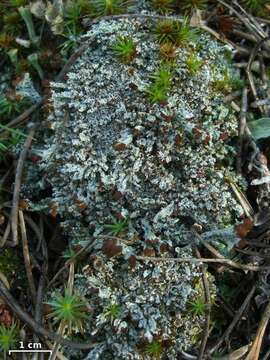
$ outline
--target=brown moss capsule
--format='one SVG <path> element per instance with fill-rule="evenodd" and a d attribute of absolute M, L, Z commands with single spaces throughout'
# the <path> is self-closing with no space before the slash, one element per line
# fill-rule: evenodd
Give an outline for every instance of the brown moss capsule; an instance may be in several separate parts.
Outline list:
<path fill-rule="evenodd" d="M 109 240 L 105 241 L 104 246 L 103 244 L 102 250 L 105 255 L 110 258 L 113 257 L 120 255 L 122 251 L 122 246 L 118 245 L 116 240 L 114 239 Z"/>
<path fill-rule="evenodd" d="M 117 143 L 113 145 L 114 149 L 118 151 L 122 151 L 126 149 L 127 145 L 126 147 L 126 144 L 122 143 Z"/>

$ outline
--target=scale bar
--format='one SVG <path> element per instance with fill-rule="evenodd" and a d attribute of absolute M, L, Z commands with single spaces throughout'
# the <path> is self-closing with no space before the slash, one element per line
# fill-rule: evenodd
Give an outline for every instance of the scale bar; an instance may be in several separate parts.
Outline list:
<path fill-rule="evenodd" d="M 12 353 L 48 353 L 52 354 L 52 350 L 9 350 L 9 356 Z"/>

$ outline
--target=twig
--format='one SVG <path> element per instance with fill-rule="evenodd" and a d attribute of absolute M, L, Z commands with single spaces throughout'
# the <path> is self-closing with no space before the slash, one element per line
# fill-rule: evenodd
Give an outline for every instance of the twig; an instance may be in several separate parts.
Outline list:
<path fill-rule="evenodd" d="M 267 34 L 263 29 L 261 25 L 256 19 L 254 16 L 253 16 L 243 8 L 237 0 L 233 0 L 233 4 L 236 5 L 243 14 L 244 15 L 243 18 L 245 18 L 249 20 L 251 24 L 257 32 L 260 37 L 261 35 L 261 38 L 265 38 L 267 35 Z M 236 11 L 237 13 L 237 10 Z"/>
<path fill-rule="evenodd" d="M 270 356 L 270 348 L 266 353 L 262 359 L 263 360 L 269 360 Z"/>
<path fill-rule="evenodd" d="M 237 98 L 242 94 L 241 90 L 236 90 L 225 97 L 224 100 L 225 103 L 230 102 Z"/>
<path fill-rule="evenodd" d="M 32 318 L 29 314 L 24 311 L 15 299 L 11 294 L 4 284 L 0 278 L 0 296 L 21 321 L 25 323 L 37 334 L 53 341 L 58 341 L 61 345 L 70 347 L 76 349 L 84 350 L 89 349 L 97 345 L 96 343 L 92 343 L 86 342 L 80 343 L 64 339 L 59 335 L 54 333 L 47 330 Z"/>
<path fill-rule="evenodd" d="M 20 209 L 19 212 L 19 217 L 21 230 L 21 234 L 23 253 L 24 261 L 26 272 L 28 282 L 33 304 L 36 304 L 36 290 L 33 277 L 29 251 L 28 243 L 25 225 L 23 214 L 23 213 Z"/>
<path fill-rule="evenodd" d="M 94 246 L 95 240 L 91 239 L 86 246 L 79 250 L 76 254 L 66 261 L 63 267 L 58 271 L 50 282 L 49 281 L 48 288 L 52 287 L 51 286 L 61 274 L 73 261 L 83 253 L 90 249 Z"/>
<path fill-rule="evenodd" d="M 47 277 L 48 267 L 48 253 L 47 249 L 46 242 L 43 235 L 43 228 L 42 226 L 41 237 L 41 242 L 42 240 L 41 246 L 43 257 L 43 263 L 41 268 L 41 272 L 42 271 L 40 276 L 38 289 L 37 293 L 37 297 L 35 309 L 35 321 L 36 321 L 41 325 L 42 325 L 43 305 L 43 300 L 45 284 L 45 278 Z M 33 356 L 32 360 L 36 360 L 37 359 Z"/>
<path fill-rule="evenodd" d="M 253 286 L 242 304 L 236 313 L 231 323 L 228 327 L 224 333 L 217 342 L 209 351 L 209 354 L 211 354 L 218 349 L 218 348 L 223 342 L 228 340 L 229 336 L 240 319 L 243 313 L 247 307 L 256 289 L 256 287 L 254 284 Z"/>
<path fill-rule="evenodd" d="M 270 98 L 265 98 L 267 99 L 263 99 L 256 101 L 252 102 L 250 106 L 254 108 L 261 106 L 268 105 L 270 105 Z"/>
<path fill-rule="evenodd" d="M 166 262 L 187 263 L 192 263 L 196 264 L 207 263 L 219 263 L 224 264 L 233 268 L 245 271 L 252 271 L 256 272 L 264 270 L 269 270 L 270 266 L 260 266 L 252 265 L 240 264 L 233 261 L 229 259 L 219 259 L 203 258 L 199 259 L 193 258 L 172 258 L 154 257 L 136 256 L 137 261 L 138 260 L 144 261 L 161 262 Z"/>
<path fill-rule="evenodd" d="M 221 307 L 222 306 L 223 308 L 230 317 L 233 318 L 235 314 L 235 312 L 231 307 L 221 295 L 217 295 L 217 300 Z"/>
<path fill-rule="evenodd" d="M 60 346 L 59 342 L 55 341 L 57 342 L 54 342 L 52 349 L 52 354 L 51 352 L 50 360 L 55 360 L 57 356 L 58 352 L 59 353 L 58 349 L 59 351 L 59 344 Z M 65 328 L 65 323 L 62 321 L 61 321 L 58 329 L 57 332 L 61 337 L 63 337 Z"/>
<path fill-rule="evenodd" d="M 219 0 L 217 1 L 226 7 L 237 16 L 252 34 L 254 34 L 259 42 L 260 38 L 262 38 L 266 36 L 264 32 L 261 31 L 261 28 L 258 28 L 257 25 L 251 23 L 249 17 L 250 16 L 244 16 L 238 11 L 224 1 L 223 0 Z"/>
<path fill-rule="evenodd" d="M 202 274 L 202 278 L 204 290 L 206 307 L 205 318 L 204 328 L 203 335 L 201 342 L 200 347 L 198 358 L 198 360 L 202 360 L 204 356 L 206 346 L 209 335 L 210 322 L 211 306 L 211 299 L 209 287 L 209 284 L 206 273 L 205 265 L 201 265 Z M 201 255 L 198 249 L 196 247 L 195 251 L 198 258 L 201 259 Z"/>
<path fill-rule="evenodd" d="M 231 179 L 228 178 L 226 179 L 230 186 L 234 194 L 242 207 L 244 212 L 247 217 L 251 217 L 254 215 L 254 211 L 248 200 L 241 190 L 238 187 Z M 246 125 L 245 130 L 245 132 L 248 137 L 250 138 L 250 134 L 249 130 Z M 256 143 L 254 141 L 255 149 L 257 149 Z M 253 143 L 252 139 L 251 142 L 252 143 Z"/>
<path fill-rule="evenodd" d="M 38 226 L 33 220 L 32 218 L 25 214 L 24 213 L 24 217 L 26 222 L 31 228 L 33 230 L 37 237 L 38 241 L 36 248 L 36 251 L 39 251 L 42 243 L 42 236 Z"/>
<path fill-rule="evenodd" d="M 266 254 L 259 252 L 254 251 L 245 249 L 240 249 L 236 247 L 235 250 L 235 251 L 249 256 L 254 256 L 252 257 L 256 256 L 261 257 L 263 259 L 268 259 L 270 258 L 270 254 L 269 253 L 267 254 L 266 252 Z"/>
<path fill-rule="evenodd" d="M 269 37 L 266 37 L 264 38 L 256 44 L 251 53 L 249 59 L 248 64 L 246 70 L 247 75 L 249 80 L 250 86 L 254 97 L 256 101 L 260 101 L 259 100 L 253 77 L 251 70 L 251 67 L 254 60 L 258 53 L 258 52 L 263 44 L 268 40 L 269 40 Z M 263 114 L 263 110 L 262 107 L 259 107 L 260 110 Z"/>
<path fill-rule="evenodd" d="M 260 52 L 259 56 L 259 60 L 261 73 L 261 78 L 263 83 L 263 87 L 266 95 L 268 99 L 270 96 L 270 91 L 268 77 L 266 73 L 266 68 L 263 56 Z M 269 106 L 267 106 L 267 102 L 266 104 L 263 104 L 264 112 L 265 116 L 268 116 L 269 114 Z"/>
<path fill-rule="evenodd" d="M 243 145 L 243 139 L 245 134 L 246 122 L 246 117 L 248 105 L 247 98 L 248 91 L 246 87 L 244 87 L 242 94 L 242 100 L 240 118 L 238 129 L 238 145 L 237 164 L 237 170 L 238 174 L 242 174 L 242 165 Z"/>
<path fill-rule="evenodd" d="M 241 39 L 243 38 L 250 41 L 254 43 L 257 43 L 258 40 L 257 40 L 256 36 L 253 35 L 249 33 L 242 31 L 238 29 L 232 29 L 232 34 L 233 34 L 240 37 Z"/>
<path fill-rule="evenodd" d="M 28 109 L 26 110 L 21 114 L 17 117 L 12 120 L 8 123 L 7 123 L 5 127 L 13 127 L 22 123 L 36 110 L 42 105 L 45 99 L 46 98 L 42 98 L 42 99 L 33 105 Z M 1 128 L 0 131 L 0 133 L 7 131 L 3 128 Z"/>
<path fill-rule="evenodd" d="M 56 355 L 59 360 L 68 360 L 63 354 L 58 351 Z M 49 349 L 52 349 L 53 348 L 53 344 L 48 341 L 45 341 L 45 342 Z"/>
<path fill-rule="evenodd" d="M 71 262 L 69 265 L 69 275 L 67 284 L 67 288 L 70 294 L 73 292 L 74 282 L 75 270 L 75 266 L 74 262 Z M 55 360 L 56 357 L 58 352 L 59 347 L 59 343 L 57 342 L 55 342 L 53 346 L 53 350 L 51 355 L 50 360 Z M 65 322 L 63 321 L 61 321 L 57 332 L 61 336 L 65 335 L 64 334 L 65 328 Z"/>
<path fill-rule="evenodd" d="M 245 240 L 247 245 L 251 246 L 252 247 L 266 248 L 270 248 L 270 244 L 263 243 L 259 241 L 253 240 Z M 264 233 L 262 237 L 264 238 L 265 234 Z"/>
<path fill-rule="evenodd" d="M 209 252 L 216 258 L 220 259 L 224 259 L 225 257 L 220 254 L 212 245 L 202 239 L 202 238 L 199 234 L 194 232 L 196 235 L 197 236 L 199 237 L 200 243 L 202 243 Z"/>
<path fill-rule="evenodd" d="M 14 189 L 13 194 L 11 216 L 12 241 L 14 247 L 18 244 L 18 210 L 19 196 L 20 192 L 23 169 L 25 158 L 26 160 L 27 153 L 31 145 L 35 131 L 35 127 L 33 127 L 30 131 L 25 142 L 18 161 L 16 172 Z"/>
<path fill-rule="evenodd" d="M 266 328 L 270 318 L 270 301 L 269 301 L 264 311 L 257 330 L 256 335 L 251 348 L 248 355 L 245 360 L 259 360 L 259 357 L 263 338 Z"/>
<path fill-rule="evenodd" d="M 58 75 L 55 80 L 57 82 L 63 79 L 63 78 L 66 74 L 70 68 L 79 57 L 89 46 L 89 44 L 88 43 L 79 47 L 71 56 L 65 64 L 63 68 Z"/>
<path fill-rule="evenodd" d="M 9 221 L 6 227 L 5 231 L 0 242 L 0 248 L 4 246 L 10 233 L 11 228 L 10 223 Z"/>

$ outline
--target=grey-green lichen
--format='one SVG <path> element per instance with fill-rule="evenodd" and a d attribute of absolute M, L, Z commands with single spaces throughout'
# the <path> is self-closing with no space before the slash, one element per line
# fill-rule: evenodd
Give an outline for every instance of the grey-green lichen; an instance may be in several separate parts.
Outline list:
<path fill-rule="evenodd" d="M 225 161 L 232 151 L 226 140 L 236 135 L 237 121 L 233 111 L 222 100 L 223 94 L 215 89 L 215 82 L 227 68 L 233 77 L 233 71 L 225 56 L 227 49 L 204 34 L 199 35 L 198 42 L 176 47 L 173 65 L 173 75 L 166 101 L 159 103 L 149 101 L 146 90 L 153 82 L 153 75 L 161 64 L 159 46 L 152 31 L 153 23 L 140 19 L 119 19 L 115 20 L 102 20 L 91 28 L 83 39 L 90 44 L 69 71 L 65 82 L 52 84 L 52 102 L 53 110 L 49 118 L 50 126 L 54 131 L 42 153 L 42 166 L 44 170 L 44 180 L 51 185 L 53 206 L 63 219 L 63 225 L 73 242 L 79 242 L 93 235 L 97 239 L 88 265 L 76 278 L 75 286 L 83 292 L 93 309 L 88 325 L 87 333 L 98 343 L 90 352 L 87 359 L 138 359 L 151 359 L 149 343 L 163 343 L 164 359 L 176 359 L 180 351 L 191 345 L 194 332 L 201 324 L 201 319 L 186 312 L 188 300 L 197 296 L 193 283 L 200 275 L 199 268 L 192 265 L 164 262 L 136 261 L 136 255 L 175 257 L 192 257 L 191 246 L 195 238 L 189 227 L 194 223 L 203 232 L 222 228 L 225 219 L 235 220 L 242 214 L 242 210 L 233 197 L 225 178 L 229 176 L 237 181 L 235 174 Z M 111 49 L 119 36 L 132 38 L 136 48 L 136 54 L 129 63 L 121 62 Z M 200 65 L 194 73 L 187 66 L 189 57 L 195 52 Z M 117 238 L 110 238 L 112 231 L 118 231 Z"/>

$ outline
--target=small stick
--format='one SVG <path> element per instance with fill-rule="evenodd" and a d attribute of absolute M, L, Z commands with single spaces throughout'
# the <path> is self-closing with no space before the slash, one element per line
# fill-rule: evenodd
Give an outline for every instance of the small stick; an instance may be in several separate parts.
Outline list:
<path fill-rule="evenodd" d="M 265 42 L 265 41 L 269 40 L 269 37 L 265 37 L 265 38 L 258 42 L 253 49 L 250 55 L 248 63 L 246 70 L 247 76 L 249 80 L 250 86 L 254 97 L 256 101 L 260 101 L 259 100 L 253 77 L 251 70 L 251 67 L 253 62 L 261 47 Z M 259 108 L 262 114 L 263 113 L 263 109 L 264 108 L 260 107 Z"/>
<path fill-rule="evenodd" d="M 12 207 L 11 214 L 11 218 L 12 240 L 12 245 L 15 246 L 18 244 L 18 209 L 19 197 L 21 185 L 22 177 L 24 162 L 26 158 L 27 154 L 32 142 L 35 131 L 35 127 L 33 127 L 30 131 L 25 142 L 18 161 L 16 172 L 14 189 L 13 194 Z"/>
<path fill-rule="evenodd" d="M 253 271 L 255 272 L 265 270 L 269 270 L 270 266 L 260 266 L 241 264 L 235 262 L 229 259 L 224 259 L 218 258 L 220 259 L 204 258 L 199 259 L 193 258 L 174 258 L 152 257 L 140 256 L 136 256 L 137 261 L 138 260 L 144 261 L 161 262 L 165 262 L 186 263 L 192 263 L 196 264 L 207 263 L 219 263 L 224 264 L 233 268 L 238 269 L 245 271 Z"/>
<path fill-rule="evenodd" d="M 244 18 L 245 18 L 249 19 L 251 23 L 257 31 L 259 36 L 260 36 L 263 38 L 267 36 L 267 34 L 263 29 L 261 25 L 256 19 L 254 16 L 253 16 L 243 8 L 237 0 L 233 0 L 233 2 L 240 10 L 244 14 Z"/>
<path fill-rule="evenodd" d="M 89 46 L 89 43 L 88 43 L 81 46 L 73 53 L 69 59 L 65 64 L 63 68 L 58 75 L 55 80 L 56 81 L 58 82 L 61 81 L 70 68 L 74 63 L 80 56 Z"/>
<path fill-rule="evenodd" d="M 227 180 L 235 196 L 239 202 L 242 207 L 244 212 L 247 217 L 251 217 L 254 215 L 254 211 L 245 195 L 243 193 L 236 185 L 236 184 L 231 181 L 231 180 L 227 178 Z M 245 129 L 245 133 L 250 137 L 249 129 L 246 126 Z M 255 145 L 256 147 L 256 144 Z M 256 148 L 257 150 L 257 147 Z"/>
<path fill-rule="evenodd" d="M 250 106 L 254 108 L 261 106 L 268 105 L 270 105 L 270 98 L 265 98 L 267 99 L 263 99 L 256 101 L 252 102 Z"/>
<path fill-rule="evenodd" d="M 224 102 L 230 102 L 234 100 L 239 97 L 242 93 L 241 90 L 236 90 L 238 91 L 235 91 L 228 95 L 224 98 Z"/>
<path fill-rule="evenodd" d="M 73 261 L 83 253 L 89 249 L 94 245 L 95 240 L 90 240 L 87 245 L 78 251 L 74 256 L 67 260 L 62 268 L 58 271 L 50 282 L 49 281 L 48 288 L 51 287 L 51 286 L 61 274 Z"/>
<path fill-rule="evenodd" d="M 20 124 L 26 120 L 32 113 L 42 105 L 45 99 L 44 98 L 39 101 L 31 106 L 30 108 L 26 110 L 21 114 L 17 117 L 6 124 L 6 127 L 13 127 Z M 7 131 L 3 128 L 1 128 L 0 131 L 0 133 Z"/>
<path fill-rule="evenodd" d="M 203 336 L 201 341 L 199 353 L 198 358 L 198 360 L 203 360 L 204 355 L 207 342 L 209 335 L 210 324 L 211 304 L 211 299 L 209 287 L 209 284 L 206 273 L 205 265 L 201 265 L 202 274 L 202 278 L 204 290 L 205 297 L 206 309 L 205 319 Z M 195 250 L 197 258 L 200 259 L 201 255 L 197 247 Z"/>
<path fill-rule="evenodd" d="M 25 225 L 23 213 L 20 209 L 19 211 L 19 217 L 21 230 L 21 234 L 23 253 L 24 261 L 26 272 L 27 277 L 30 291 L 33 303 L 34 304 L 36 304 L 36 290 L 34 282 L 34 280 L 32 272 L 32 268 L 30 258 L 28 242 Z"/>
<path fill-rule="evenodd" d="M 38 240 L 38 243 L 36 247 L 36 251 L 39 251 L 42 241 L 42 235 L 37 224 L 34 222 L 32 218 L 25 214 L 24 217 L 27 224 L 29 225 L 36 235 Z"/>
<path fill-rule="evenodd" d="M 42 265 L 37 294 L 37 297 L 35 309 L 35 321 L 42 325 L 43 305 L 43 300 L 45 284 L 45 278 L 47 277 L 48 267 L 48 255 L 46 243 L 43 234 L 43 226 L 42 229 L 41 234 L 42 248 L 42 252 L 44 260 Z M 36 360 L 35 355 L 36 355 L 35 353 L 32 359 L 32 360 Z M 37 335 L 34 336 L 37 337 Z"/>
<path fill-rule="evenodd" d="M 245 359 L 246 360 L 259 360 L 259 358 L 262 342 L 266 328 L 268 324 L 270 317 L 270 301 L 269 301 L 264 311 L 257 330 L 256 335 L 251 348 L 248 355 Z"/>
<path fill-rule="evenodd" d="M 250 22 L 250 20 L 249 16 L 244 16 L 238 11 L 224 1 L 223 0 L 219 0 L 217 1 L 226 7 L 238 17 L 247 28 L 250 32 L 256 36 L 257 40 L 260 40 L 260 38 L 263 38 L 267 35 L 261 30 L 260 26 L 259 29 L 256 23 L 255 25 Z M 235 1 L 236 5 L 238 5 Z"/>
<path fill-rule="evenodd" d="M 74 261 L 69 264 L 69 275 L 67 284 L 67 288 L 70 294 L 72 294 L 74 285 L 75 267 Z M 53 345 L 52 353 L 50 359 L 51 360 L 55 360 L 56 357 L 58 352 L 59 346 L 60 345 L 59 342 L 55 342 Z M 63 321 L 61 321 L 57 332 L 59 335 L 63 337 L 65 329 L 65 322 Z"/>
<path fill-rule="evenodd" d="M 265 248 L 270 248 L 270 244 L 266 244 L 259 241 L 253 240 L 245 240 L 247 245 L 254 247 Z M 263 234 L 263 238 L 265 235 L 266 234 Z"/>
<path fill-rule="evenodd" d="M 262 360 L 269 360 L 270 356 L 270 348 L 265 355 Z"/>
<path fill-rule="evenodd" d="M 58 351 L 56 355 L 59 360 L 68 360 L 63 354 Z M 45 342 L 49 349 L 52 349 L 53 345 L 53 344 L 48 341 L 45 341 Z"/>
<path fill-rule="evenodd" d="M 247 98 L 248 91 L 246 87 L 244 87 L 242 94 L 242 100 L 240 118 L 238 129 L 238 145 L 237 164 L 237 170 L 238 174 L 242 174 L 242 165 L 243 145 L 243 139 L 245 134 L 246 122 L 246 116 L 248 107 L 248 103 Z"/>
<path fill-rule="evenodd" d="M 224 333 L 213 347 L 209 350 L 209 354 L 211 354 L 215 351 L 217 350 L 217 349 L 223 342 L 228 340 L 229 336 L 240 319 L 243 313 L 247 307 L 256 289 L 256 287 L 254 284 L 253 286 L 248 294 L 246 298 L 236 313 L 231 323 L 228 327 Z"/>
<path fill-rule="evenodd" d="M 257 38 L 253 35 L 243 31 L 237 29 L 233 29 L 232 32 L 235 35 L 250 41 L 254 43 L 257 43 Z"/>
<path fill-rule="evenodd" d="M 28 313 L 24 311 L 18 303 L 4 284 L 0 278 L 0 295 L 1 297 L 9 307 L 17 316 L 21 321 L 25 323 L 37 334 L 53 341 L 58 341 L 61 345 L 76 349 L 85 350 L 92 348 L 97 345 L 97 343 L 87 342 L 80 343 L 64 339 L 64 338 L 53 332 L 51 332 L 46 329 L 32 318 Z"/>
<path fill-rule="evenodd" d="M 270 93 L 268 77 L 266 73 L 266 68 L 263 56 L 260 52 L 259 56 L 259 60 L 261 73 L 261 78 L 263 83 L 263 87 L 267 95 L 267 99 L 268 98 L 270 97 Z M 269 114 L 269 106 L 267 106 L 267 102 L 266 104 L 263 104 L 264 112 L 265 116 L 268 116 Z"/>
<path fill-rule="evenodd" d="M 2 238 L 0 242 L 0 248 L 4 246 L 7 240 L 10 233 L 11 228 L 10 223 L 9 221 L 6 227 L 5 231 Z"/>
<path fill-rule="evenodd" d="M 217 295 L 217 300 L 219 303 L 230 317 L 233 318 L 235 314 L 235 312 L 231 307 L 223 298 L 221 295 Z"/>

